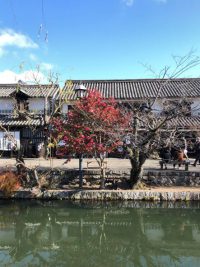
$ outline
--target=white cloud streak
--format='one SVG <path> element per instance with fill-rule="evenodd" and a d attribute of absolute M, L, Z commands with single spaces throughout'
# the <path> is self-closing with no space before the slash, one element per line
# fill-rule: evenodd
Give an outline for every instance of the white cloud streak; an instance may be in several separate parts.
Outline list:
<path fill-rule="evenodd" d="M 10 70 L 5 70 L 1 72 L 0 73 L 0 83 L 3 84 L 9 84 L 16 83 L 20 80 L 21 80 L 28 83 L 46 83 L 47 81 L 46 77 L 45 76 L 42 72 L 38 71 L 36 71 L 28 70 L 21 73 L 16 73 Z"/>
<path fill-rule="evenodd" d="M 120 0 L 128 7 L 132 7 L 135 1 L 136 0 Z M 163 4 L 167 3 L 168 0 L 152 0 L 152 1 Z"/>
<path fill-rule="evenodd" d="M 33 61 L 37 61 L 38 59 L 36 55 L 31 53 L 29 55 L 30 60 Z"/>
<path fill-rule="evenodd" d="M 43 62 L 39 64 L 39 67 L 42 69 L 40 70 L 49 71 L 53 69 L 53 65 L 49 63 L 47 63 Z"/>
<path fill-rule="evenodd" d="M 0 46 L 0 57 L 2 57 L 5 53 L 5 52 Z"/>
<path fill-rule="evenodd" d="M 129 7 L 130 7 L 134 4 L 134 0 L 122 0 L 125 5 Z"/>
<path fill-rule="evenodd" d="M 163 4 L 167 3 L 167 0 L 154 0 L 155 2 Z"/>
<path fill-rule="evenodd" d="M 35 54 L 31 53 L 29 55 L 29 59 L 35 63 L 37 63 L 36 67 L 41 70 L 44 71 L 50 71 L 54 68 L 53 64 L 52 64 L 45 62 L 40 62 L 38 58 Z"/>
<path fill-rule="evenodd" d="M 27 36 L 23 34 L 19 33 L 16 32 L 11 29 L 0 29 L 0 57 L 3 56 L 6 50 L 6 48 L 10 46 L 11 47 L 23 48 L 28 49 L 26 48 L 31 48 L 33 49 L 38 48 L 38 45 Z"/>
<path fill-rule="evenodd" d="M 17 33 L 10 29 L 5 29 L 7 30 L 0 30 L 0 47 L 13 46 L 15 46 L 21 48 L 38 48 L 38 45 L 34 42 L 27 36 L 20 33 Z"/>

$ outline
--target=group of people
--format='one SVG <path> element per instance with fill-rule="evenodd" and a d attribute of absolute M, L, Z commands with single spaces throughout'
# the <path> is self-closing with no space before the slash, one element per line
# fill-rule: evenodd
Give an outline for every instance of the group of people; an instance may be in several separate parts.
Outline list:
<path fill-rule="evenodd" d="M 164 162 L 165 164 L 171 162 L 169 161 L 173 161 L 173 166 L 175 167 L 177 163 L 179 167 L 180 167 L 183 161 L 184 160 L 188 158 L 188 154 L 187 143 L 185 139 L 182 141 L 184 141 L 182 146 L 180 145 L 174 144 L 167 142 L 167 144 L 166 145 L 161 147 L 160 152 L 160 156 Z M 200 137 L 197 137 L 196 141 L 193 145 L 193 149 L 192 149 L 194 153 L 195 159 L 193 166 L 196 166 L 199 161 L 200 164 Z"/>
<path fill-rule="evenodd" d="M 187 149 L 184 148 L 184 149 L 178 146 L 173 145 L 165 145 L 167 146 L 163 146 L 160 151 L 160 156 L 164 162 L 166 168 L 166 164 L 173 160 L 173 165 L 175 169 L 176 163 L 177 163 L 179 167 L 180 167 L 184 159 L 187 158 Z"/>

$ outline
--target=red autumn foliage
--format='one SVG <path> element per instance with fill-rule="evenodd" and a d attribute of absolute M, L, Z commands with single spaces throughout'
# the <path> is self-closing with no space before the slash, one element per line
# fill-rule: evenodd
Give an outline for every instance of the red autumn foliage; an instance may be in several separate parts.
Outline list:
<path fill-rule="evenodd" d="M 104 99 L 99 92 L 94 90 L 88 92 L 87 96 L 86 96 L 75 103 L 72 110 L 68 112 L 67 119 L 58 118 L 54 118 L 52 122 L 52 133 L 54 137 L 58 140 L 64 140 L 66 144 L 63 148 L 63 153 L 70 154 L 85 154 L 98 157 L 102 154 L 106 152 L 108 153 L 113 151 L 118 146 L 120 142 L 119 137 L 119 131 L 123 130 L 128 123 L 128 118 L 122 115 L 121 110 L 117 107 L 117 103 L 112 99 Z"/>

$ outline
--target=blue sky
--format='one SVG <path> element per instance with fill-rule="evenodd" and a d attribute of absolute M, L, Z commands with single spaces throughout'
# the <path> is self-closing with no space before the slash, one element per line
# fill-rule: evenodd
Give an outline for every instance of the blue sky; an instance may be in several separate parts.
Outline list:
<path fill-rule="evenodd" d="M 172 55 L 184 56 L 193 48 L 197 56 L 200 56 L 200 0 L 56 0 L 0 0 L 0 82 L 10 83 L 22 79 L 27 80 L 31 79 L 29 74 L 37 71 L 42 80 L 50 71 L 54 74 L 59 73 L 59 82 L 69 79 L 101 79 L 142 78 L 154 78 L 153 72 L 147 71 L 143 64 L 151 65 L 157 74 L 164 65 L 173 66 Z M 184 77 L 200 77 L 200 67 L 196 67 L 183 74 Z"/>

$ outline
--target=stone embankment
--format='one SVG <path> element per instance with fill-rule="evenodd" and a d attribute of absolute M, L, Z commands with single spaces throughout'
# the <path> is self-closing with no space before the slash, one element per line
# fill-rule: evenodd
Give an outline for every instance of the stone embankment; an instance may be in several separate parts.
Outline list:
<path fill-rule="evenodd" d="M 143 177 L 143 181 L 147 186 L 170 187 L 177 186 L 200 187 L 200 172 L 179 170 L 175 169 L 164 170 L 154 169 L 150 170 L 146 169 L 148 170 L 144 170 Z M 44 169 L 39 171 L 40 176 L 45 174 L 46 188 L 51 189 L 65 189 L 69 186 L 73 186 L 78 187 L 79 181 L 79 170 L 64 170 L 54 169 L 47 171 Z M 126 189 L 127 183 L 130 177 L 130 170 L 120 169 L 122 170 L 112 170 L 106 171 L 106 189 Z M 100 182 L 100 170 L 83 170 L 83 184 L 89 188 L 91 188 L 96 185 L 98 189 Z"/>
<path fill-rule="evenodd" d="M 181 186 L 196 187 L 200 187 L 200 171 L 187 171 L 175 169 L 167 170 L 145 170 L 144 173 L 143 178 L 143 182 L 151 186 L 164 186 L 168 187 L 175 186 Z"/>
<path fill-rule="evenodd" d="M 196 188 L 175 188 L 156 188 L 149 190 L 48 190 L 42 191 L 35 188 L 31 190 L 25 190 L 17 191 L 8 198 L 19 199 L 32 199 L 51 200 L 55 199 L 60 200 L 79 200 L 102 201 L 118 201 L 116 200 L 125 201 L 129 200 L 132 201 L 189 201 L 200 200 L 200 189 Z M 6 198 L 2 192 L 0 198 Z"/>
<path fill-rule="evenodd" d="M 100 183 L 100 172 L 96 168 L 85 168 L 83 172 L 83 180 L 84 190 L 78 190 L 79 182 L 79 170 L 72 168 L 68 169 L 64 168 L 52 168 L 45 166 L 41 166 L 38 168 L 38 172 L 43 190 L 35 188 L 31 190 L 21 190 L 14 193 L 10 198 L 21 199 L 41 199 L 48 200 L 55 199 L 78 200 L 107 201 L 105 200 L 141 201 L 145 200 L 150 201 L 187 201 L 200 200 L 200 166 L 196 167 L 190 166 L 189 171 L 185 171 L 184 169 L 174 169 L 160 170 L 159 168 L 158 161 L 149 161 L 147 166 L 145 167 L 143 175 L 143 183 L 151 189 L 139 190 L 122 190 L 127 188 L 127 182 L 130 176 L 130 169 L 126 160 L 120 160 L 115 162 L 115 168 L 111 169 L 111 168 L 106 169 L 106 190 L 98 190 Z M 5 196 L 0 191 L 0 198 L 5 198 Z M 90 188 L 89 191 L 85 188 Z"/>

